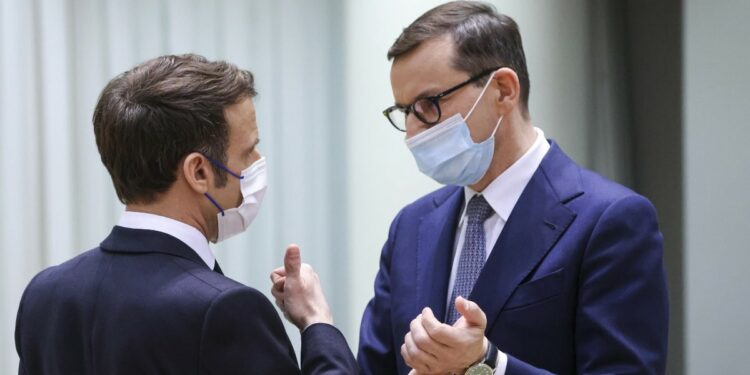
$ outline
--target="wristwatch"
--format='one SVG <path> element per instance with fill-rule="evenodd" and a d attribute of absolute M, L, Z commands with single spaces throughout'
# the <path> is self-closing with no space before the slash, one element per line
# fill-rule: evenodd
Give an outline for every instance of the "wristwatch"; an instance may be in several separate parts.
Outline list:
<path fill-rule="evenodd" d="M 471 366 L 465 371 L 464 375 L 492 375 L 494 371 L 497 364 L 498 354 L 498 350 L 490 343 L 489 343 L 487 351 L 485 354 L 483 361 Z"/>

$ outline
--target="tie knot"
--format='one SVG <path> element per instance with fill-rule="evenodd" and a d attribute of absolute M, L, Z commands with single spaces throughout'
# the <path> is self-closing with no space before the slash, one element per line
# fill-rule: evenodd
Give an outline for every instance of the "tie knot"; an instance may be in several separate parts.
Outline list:
<path fill-rule="evenodd" d="M 482 195 L 478 194 L 471 198 L 468 204 L 467 211 L 467 217 L 470 222 L 478 222 L 482 223 L 488 219 L 494 212 L 492 208 L 486 200 Z"/>

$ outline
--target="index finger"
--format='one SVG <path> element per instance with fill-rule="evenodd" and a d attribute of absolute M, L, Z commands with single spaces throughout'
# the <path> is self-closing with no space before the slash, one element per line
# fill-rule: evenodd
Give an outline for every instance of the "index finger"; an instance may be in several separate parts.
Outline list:
<path fill-rule="evenodd" d="M 274 290 L 278 291 L 282 293 L 284 292 L 285 282 L 285 278 L 278 278 L 280 279 L 274 281 L 273 283 L 272 290 Z"/>

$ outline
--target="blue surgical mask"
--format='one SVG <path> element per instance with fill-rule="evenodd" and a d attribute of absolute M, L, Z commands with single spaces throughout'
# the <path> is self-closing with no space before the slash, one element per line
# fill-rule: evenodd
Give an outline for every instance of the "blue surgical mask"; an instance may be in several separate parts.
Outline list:
<path fill-rule="evenodd" d="M 442 184 L 464 186 L 471 185 L 477 182 L 484 176 L 490 165 L 494 152 L 494 137 L 503 117 L 499 118 L 495 127 L 489 138 L 479 143 L 475 143 L 471 137 L 467 122 L 492 80 L 491 76 L 465 118 L 459 112 L 444 121 L 419 134 L 407 139 L 406 144 L 412 153 L 421 172 Z"/>

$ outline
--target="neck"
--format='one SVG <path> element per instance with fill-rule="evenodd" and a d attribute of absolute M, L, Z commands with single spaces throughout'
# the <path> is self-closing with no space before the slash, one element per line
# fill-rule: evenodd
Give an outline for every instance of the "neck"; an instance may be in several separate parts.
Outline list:
<path fill-rule="evenodd" d="M 168 192 L 158 197 L 155 202 L 147 203 L 130 203 L 125 206 L 126 211 L 146 213 L 162 216 L 187 224 L 195 228 L 202 233 L 204 237 L 208 238 L 206 225 L 198 209 L 194 209 L 184 204 L 185 200 L 172 197 Z"/>
<path fill-rule="evenodd" d="M 492 161 L 485 175 L 477 183 L 468 186 L 475 191 L 481 192 L 493 181 L 518 160 L 533 144 L 537 135 L 530 121 L 518 115 L 516 118 L 510 118 L 504 129 L 502 123 L 495 137 L 495 147 Z"/>

